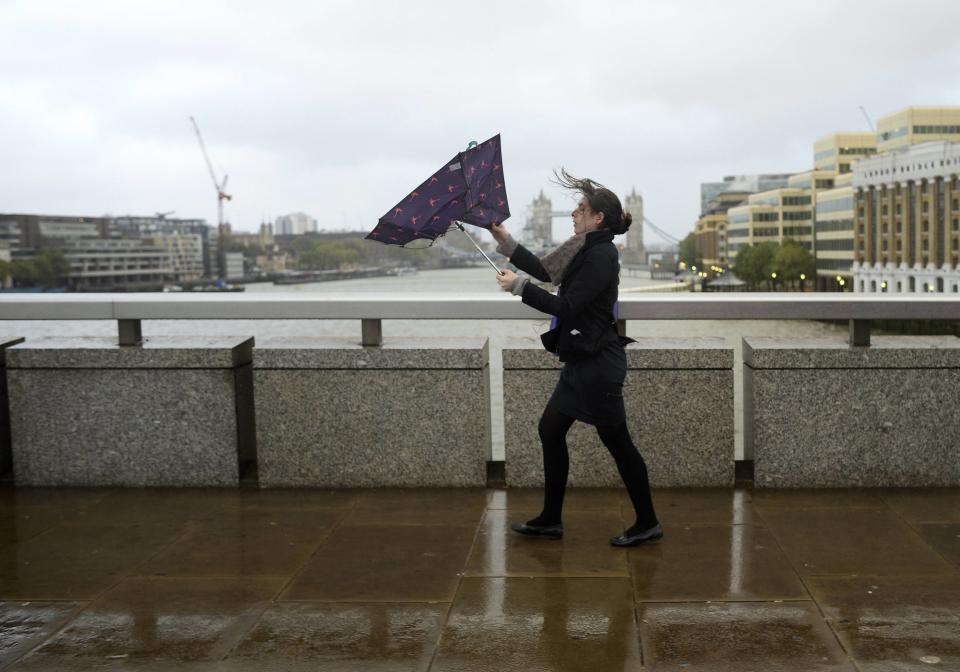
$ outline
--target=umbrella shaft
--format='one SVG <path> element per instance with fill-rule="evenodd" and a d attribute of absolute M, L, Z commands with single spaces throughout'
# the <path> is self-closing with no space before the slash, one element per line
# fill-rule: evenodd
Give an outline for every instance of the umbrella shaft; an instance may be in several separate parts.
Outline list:
<path fill-rule="evenodd" d="M 483 256 L 492 267 L 496 270 L 498 274 L 502 274 L 502 271 L 497 266 L 487 255 L 483 250 L 466 231 L 461 223 L 457 221 L 457 226 L 467 237 L 476 248 Z"/>

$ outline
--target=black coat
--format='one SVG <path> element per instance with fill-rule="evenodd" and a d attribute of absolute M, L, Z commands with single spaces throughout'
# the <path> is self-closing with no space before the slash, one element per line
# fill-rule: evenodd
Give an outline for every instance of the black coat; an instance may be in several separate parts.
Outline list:
<path fill-rule="evenodd" d="M 524 303 L 542 312 L 556 316 L 559 320 L 558 327 L 540 336 L 546 349 L 559 355 L 563 362 L 594 356 L 614 342 L 622 343 L 628 339 L 621 340 L 616 329 L 614 309 L 618 294 L 619 272 L 619 254 L 613 242 L 613 233 L 607 229 L 588 232 L 584 246 L 571 261 L 561 280 L 558 294 L 554 295 L 527 281 L 521 297 Z M 551 279 L 536 256 L 519 244 L 510 259 L 517 268 L 546 283 Z"/>

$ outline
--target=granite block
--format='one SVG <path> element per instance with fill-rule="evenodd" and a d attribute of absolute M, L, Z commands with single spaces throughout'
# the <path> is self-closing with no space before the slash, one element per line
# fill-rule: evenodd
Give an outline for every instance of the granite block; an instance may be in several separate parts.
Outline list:
<path fill-rule="evenodd" d="M 960 442 L 960 339 L 936 337 L 878 338 L 870 348 L 851 347 L 836 341 L 799 342 L 794 350 L 783 340 L 745 339 L 745 353 L 750 353 L 744 375 L 745 411 L 745 449 L 754 459 L 754 483 L 757 488 L 955 486 L 960 484 L 960 465 L 955 448 Z"/>
<path fill-rule="evenodd" d="M 960 339 L 955 336 L 872 336 L 870 346 L 850 346 L 845 339 L 810 339 L 744 338 L 744 361 L 746 365 L 755 369 L 808 369 L 879 368 L 960 368 Z"/>
<path fill-rule="evenodd" d="M 12 468 L 12 461 L 9 410 L 9 401 L 6 378 L 6 349 L 24 341 L 23 337 L 0 336 L 0 475 L 5 474 Z"/>
<path fill-rule="evenodd" d="M 259 483 L 265 487 L 312 486 L 337 487 L 363 487 L 484 486 L 490 450 L 490 409 L 485 339 L 458 340 L 453 349 L 430 347 L 435 342 L 419 340 L 420 349 L 385 342 L 383 352 L 357 346 L 337 351 L 337 343 L 313 341 L 319 349 L 258 347 L 255 353 L 254 378 Z M 437 368 L 428 368 L 431 362 L 442 363 Z"/>
<path fill-rule="evenodd" d="M 726 338 L 703 337 L 699 338 L 643 338 L 625 348 L 629 369 L 721 369 L 732 370 L 734 363 L 734 354 L 732 349 L 726 346 Z M 560 369 L 563 365 L 558 358 L 537 347 L 530 347 L 529 341 L 515 341 L 506 343 L 503 350 L 503 369 Z"/>
<path fill-rule="evenodd" d="M 486 364 L 485 338 L 406 338 L 387 339 L 380 347 L 363 346 L 353 340 L 336 338 L 275 337 L 262 339 L 257 348 L 254 364 L 255 369 L 347 369 L 351 370 L 446 369 L 482 368 Z"/>
<path fill-rule="evenodd" d="M 8 368 L 103 369 L 205 369 L 230 368 L 250 363 L 252 356 L 253 338 L 243 339 L 219 337 L 194 337 L 172 336 L 145 339 L 142 347 L 118 346 L 116 339 L 99 337 L 69 338 L 43 338 L 29 341 L 11 348 L 7 357 Z"/>
<path fill-rule="evenodd" d="M 666 341 L 641 339 L 640 343 L 628 347 L 628 370 L 623 392 L 630 435 L 646 461 L 652 486 L 660 487 L 701 486 L 732 486 L 734 481 L 734 424 L 733 351 L 722 347 L 723 339 L 673 339 Z M 504 379 L 506 482 L 509 487 L 535 487 L 543 484 L 542 454 L 537 425 L 559 376 L 555 357 L 538 348 L 504 349 Z M 614 487 L 623 485 L 614 462 L 600 441 L 594 427 L 577 422 L 566 437 L 570 456 L 569 485 L 576 487 Z M 698 361 L 709 365 L 701 369 L 693 368 Z"/>
<path fill-rule="evenodd" d="M 120 348 L 109 341 L 98 347 L 88 338 L 81 344 L 71 338 L 72 349 L 62 351 L 52 346 L 56 341 L 18 345 L 9 352 L 7 377 L 9 383 L 14 474 L 17 484 L 39 486 L 236 486 L 238 482 L 238 415 L 253 415 L 251 399 L 240 399 L 235 363 L 251 350 L 252 339 L 209 339 L 203 349 L 192 339 L 167 339 L 148 348 Z"/>

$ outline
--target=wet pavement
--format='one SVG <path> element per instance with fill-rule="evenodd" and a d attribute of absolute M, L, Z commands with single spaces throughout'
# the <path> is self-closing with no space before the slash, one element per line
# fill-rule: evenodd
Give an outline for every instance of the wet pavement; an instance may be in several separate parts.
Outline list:
<path fill-rule="evenodd" d="M 661 542 L 628 550 L 611 548 L 606 541 L 631 523 L 629 502 L 619 490 L 569 490 L 561 542 L 520 537 L 508 527 L 539 512 L 539 490 L 176 490 L 18 489 L 0 486 L 0 670 L 319 670 L 344 671 L 591 670 L 847 670 L 851 671 L 960 670 L 960 489 L 772 491 L 716 489 L 654 491 L 665 535 Z"/>

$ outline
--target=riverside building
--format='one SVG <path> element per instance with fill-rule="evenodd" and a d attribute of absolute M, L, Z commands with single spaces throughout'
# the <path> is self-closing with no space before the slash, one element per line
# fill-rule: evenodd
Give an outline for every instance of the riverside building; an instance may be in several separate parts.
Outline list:
<path fill-rule="evenodd" d="M 161 217 L 87 217 L 22 214 L 0 214 L 0 239 L 8 245 L 13 259 L 32 259 L 40 249 L 61 250 L 71 267 L 65 282 L 71 289 L 99 291 L 119 291 L 161 289 L 165 282 L 196 279 L 205 274 L 209 227 L 201 220 L 167 220 Z"/>
<path fill-rule="evenodd" d="M 714 266 L 725 267 L 729 265 L 727 232 L 728 226 L 728 212 L 730 208 L 738 206 L 744 203 L 750 194 L 744 191 L 726 191 L 718 194 L 707 204 L 707 208 L 698 221 L 695 229 L 697 254 L 706 269 Z"/>
<path fill-rule="evenodd" d="M 913 106 L 879 119 L 877 125 L 877 147 L 879 152 L 888 152 L 931 141 L 941 140 L 960 142 L 960 106 Z"/>
<path fill-rule="evenodd" d="M 170 218 L 160 215 L 152 217 L 130 216 L 111 217 L 111 225 L 125 238 L 143 238 L 160 247 L 170 250 L 174 269 L 174 280 L 188 281 L 200 277 L 210 277 L 214 275 L 213 262 L 215 239 L 212 238 L 211 228 L 203 219 L 192 219 Z M 196 247 L 197 238 L 200 242 L 200 247 Z"/>
<path fill-rule="evenodd" d="M 722 182 L 715 182 L 701 183 L 701 213 L 706 213 L 709 208 L 710 203 L 722 193 L 727 192 L 739 192 L 756 193 L 786 186 L 791 173 L 784 173 L 780 174 L 762 174 L 725 176 Z"/>
<path fill-rule="evenodd" d="M 840 175 L 851 172 L 853 163 L 857 160 L 877 153 L 877 135 L 871 132 L 845 132 L 831 134 L 816 141 L 814 147 L 814 161 L 815 169 L 832 171 Z"/>
<path fill-rule="evenodd" d="M 816 287 L 818 291 L 830 291 L 851 290 L 853 285 L 854 237 L 854 220 L 853 173 L 847 172 L 835 178 L 833 188 L 819 191 L 815 198 L 815 238 L 817 278 Z"/>
<path fill-rule="evenodd" d="M 122 239 L 74 239 L 64 241 L 62 249 L 70 267 L 68 282 L 71 288 L 81 291 L 152 290 L 162 289 L 165 279 L 173 276 L 173 267 L 169 254 L 162 248 L 146 244 L 144 240 Z"/>
<path fill-rule="evenodd" d="M 902 147 L 898 150 L 862 160 L 856 164 L 853 175 L 854 209 L 854 290 L 859 292 L 921 293 L 928 292 L 960 293 L 960 188 L 957 183 L 960 172 L 960 143 L 941 140 Z M 906 133 L 889 141 L 921 136 L 926 133 Z M 905 112 L 889 117 L 898 119 L 912 110 L 929 108 L 911 108 Z M 939 119 L 951 119 L 944 113 Z"/>
<path fill-rule="evenodd" d="M 728 210 L 728 253 L 735 258 L 737 252 L 745 246 L 770 242 L 781 244 L 787 237 L 797 241 L 806 249 L 813 251 L 812 210 L 812 190 L 793 187 L 787 187 L 749 195 L 746 204 Z"/>

